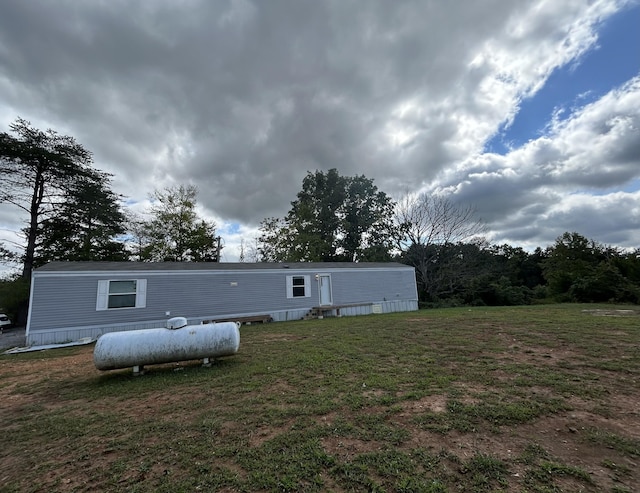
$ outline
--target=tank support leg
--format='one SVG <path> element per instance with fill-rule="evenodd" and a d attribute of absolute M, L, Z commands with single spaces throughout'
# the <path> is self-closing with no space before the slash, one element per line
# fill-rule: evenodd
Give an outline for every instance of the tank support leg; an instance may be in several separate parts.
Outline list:
<path fill-rule="evenodd" d="M 133 366 L 133 375 L 136 376 L 144 375 L 144 367 L 141 365 L 135 365 L 137 366 Z"/>
<path fill-rule="evenodd" d="M 207 368 L 212 366 L 212 363 L 209 357 L 205 357 L 207 358 L 203 358 L 203 362 L 202 366 Z"/>

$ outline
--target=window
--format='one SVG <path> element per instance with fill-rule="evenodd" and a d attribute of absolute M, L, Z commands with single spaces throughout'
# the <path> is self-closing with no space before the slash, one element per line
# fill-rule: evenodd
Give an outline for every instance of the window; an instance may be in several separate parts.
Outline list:
<path fill-rule="evenodd" d="M 126 281 L 110 281 L 109 286 L 108 301 L 107 308 L 114 308 L 135 307 L 136 301 L 136 280 L 128 280 Z"/>
<path fill-rule="evenodd" d="M 97 297 L 96 310 L 118 309 L 125 308 L 140 308 L 146 305 L 146 279 L 140 279 L 138 280 L 102 280 L 98 281 L 98 292 Z"/>
<path fill-rule="evenodd" d="M 305 281 L 304 277 L 292 277 L 292 297 L 305 297 Z"/>
<path fill-rule="evenodd" d="M 287 276 L 287 298 L 309 297 L 311 296 L 310 289 L 310 276 L 301 275 L 297 276 Z"/>

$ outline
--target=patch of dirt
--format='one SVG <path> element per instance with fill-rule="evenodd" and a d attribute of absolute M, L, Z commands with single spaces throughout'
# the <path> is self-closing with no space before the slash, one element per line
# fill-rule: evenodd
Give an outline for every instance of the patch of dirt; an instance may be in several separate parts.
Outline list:
<path fill-rule="evenodd" d="M 610 316 L 617 317 L 636 316 L 640 316 L 640 311 L 632 309 L 615 309 L 611 310 L 603 309 L 590 309 L 586 310 L 582 310 L 583 313 L 587 313 L 596 316 Z"/>
<path fill-rule="evenodd" d="M 429 413 L 446 414 L 449 395 L 436 394 L 416 400 L 399 401 L 400 410 L 387 418 L 408 431 L 410 437 L 398 447 L 404 450 L 427 449 L 434 453 L 449 452 L 464 461 L 480 454 L 501 458 L 509 464 L 510 490 L 518 491 L 524 488 L 523 477 L 528 467 L 521 458 L 533 444 L 547 452 L 550 460 L 579 467 L 588 473 L 596 485 L 609 491 L 622 485 L 632 492 L 633 481 L 640 478 L 637 472 L 627 473 L 620 478 L 608 463 L 627 471 L 637 471 L 640 459 L 621 454 L 612 448 L 590 439 L 591 430 L 600 430 L 640 441 L 640 409 L 637 395 L 624 391 L 624 382 L 612 382 L 605 409 L 592 410 L 593 403 L 577 398 L 567 398 L 569 410 L 516 426 L 502 426 L 465 433 L 453 430 L 441 433 L 425 429 L 419 425 L 419 418 Z M 56 398 L 54 382 L 79 382 L 105 376 L 93 366 L 91 346 L 66 356 L 2 361 L 0 388 L 0 416 L 19 416 L 33 406 L 54 410 L 62 406 L 70 406 L 70 400 L 62 403 Z M 72 461 L 73 438 L 55 444 L 48 456 L 58 465 L 38 480 L 44 484 L 55 485 L 55 491 L 89 491 L 97 486 L 88 478 L 102 478 L 101 469 L 127 459 L 126 452 L 113 445 L 107 437 L 83 438 L 82 445 L 87 450 L 85 463 L 78 465 Z M 109 412 L 122 415 L 124 428 L 118 432 L 125 436 L 131 423 L 144 422 L 148 416 L 166 416 L 167 421 L 175 421 L 174 409 L 179 409 L 183 421 L 194 420 L 203 412 L 197 405 L 191 410 L 183 404 L 194 397 L 189 386 L 182 391 L 175 387 L 171 393 L 155 392 L 152 398 L 129 400 L 111 397 L 85 402 L 80 395 L 72 407 L 86 409 L 91 413 Z M 556 365 L 580 360 L 581 355 L 569 345 L 551 349 L 521 344 L 510 336 L 502 335 L 507 349 L 501 357 L 510 363 Z M 379 450 L 385 445 L 377 441 L 329 435 L 320 439 L 326 453 L 347 461 L 361 454 Z M 295 418 L 275 426 L 265 424 L 246 432 L 246 446 L 257 447 L 292 428 Z M 131 468 L 122 472 L 121 482 L 125 486 L 130 478 L 159 478 L 177 469 L 170 464 L 155 462 L 145 470 Z M 27 464 L 0 451 L 3 472 L 0 472 L 0 484 L 6 482 L 15 471 L 38 471 L 44 464 Z M 456 385 L 459 395 L 456 400 L 465 404 L 476 404 L 478 395 L 489 390 L 489 386 Z M 324 426 L 330 427 L 339 421 L 355 419 L 362 412 L 342 409 L 338 412 L 314 418 Z M 301 340 L 302 336 L 283 334 L 262 334 L 252 343 Z M 236 436 L 241 423 L 221 423 L 214 432 L 222 439 L 226 436 Z M 283 395 L 297 391 L 288 382 L 277 381 L 271 385 L 270 392 Z M 584 483 L 576 483 L 570 476 L 556 482 L 568 491 L 584 487 Z M 158 445 L 151 436 L 140 441 L 140 454 Z M 375 399 L 384 394 L 381 390 L 362 388 L 364 397 Z M 498 369 L 493 376 L 500 382 L 508 381 L 514 375 Z M 530 388 L 529 395 L 547 397 L 548 388 Z M 231 462 L 222 460 L 221 464 L 241 476 L 244 472 Z M 607 371 L 590 368 L 605 382 L 612 378 Z M 325 478 L 334 491 L 342 491 L 330 478 Z M 372 407 L 368 412 L 382 414 L 385 408 Z M 172 365 L 164 365 L 153 370 L 170 371 Z M 34 386 L 33 394 L 17 391 Z M 216 405 L 220 405 L 213 396 L 205 396 Z M 198 440 L 202 437 L 192 436 L 185 439 Z M 180 372 L 180 365 L 173 365 L 174 370 Z M 3 433 L 12 433 L 10 425 Z M 450 464 L 453 469 L 460 465 Z"/>
<path fill-rule="evenodd" d="M 338 457 L 343 460 L 348 461 L 364 453 L 372 452 L 381 449 L 382 445 L 378 442 L 370 440 L 364 440 L 348 437 L 338 437 L 331 436 L 322 438 L 321 442 L 324 450 L 329 454 Z"/>
<path fill-rule="evenodd" d="M 426 412 L 439 413 L 445 413 L 448 399 L 444 396 L 440 395 L 433 395 L 417 400 L 413 400 L 403 401 L 401 404 L 402 410 L 399 414 L 400 417 L 416 416 Z"/>
<path fill-rule="evenodd" d="M 305 340 L 308 337 L 295 334 L 269 333 L 262 333 L 258 336 L 254 337 L 252 341 L 248 341 L 249 343 L 264 342 L 272 342 L 291 341 Z M 243 344 L 247 344 L 247 342 L 243 342 Z"/>

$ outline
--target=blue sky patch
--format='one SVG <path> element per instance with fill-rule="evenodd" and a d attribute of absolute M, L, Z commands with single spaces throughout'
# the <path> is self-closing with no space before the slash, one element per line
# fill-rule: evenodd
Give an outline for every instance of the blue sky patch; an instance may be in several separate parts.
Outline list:
<path fill-rule="evenodd" d="M 240 223 L 231 222 L 229 223 L 225 223 L 221 225 L 217 228 L 219 234 L 223 234 L 227 235 L 238 234 L 240 231 Z"/>
<path fill-rule="evenodd" d="M 543 135 L 547 126 L 555 115 L 557 119 L 564 120 L 578 109 L 598 99 L 608 92 L 640 73 L 640 4 L 636 4 L 615 14 L 604 23 L 599 30 L 597 44 L 579 60 L 557 69 L 552 73 L 542 88 L 532 97 L 522 102 L 520 109 L 513 122 L 509 127 L 500 129 L 496 135 L 485 144 L 485 152 L 503 154 Z"/>

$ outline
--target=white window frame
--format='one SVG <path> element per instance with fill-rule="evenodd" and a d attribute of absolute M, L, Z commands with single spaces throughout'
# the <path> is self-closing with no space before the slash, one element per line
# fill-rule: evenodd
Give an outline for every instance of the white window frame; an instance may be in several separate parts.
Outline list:
<path fill-rule="evenodd" d="M 310 275 L 290 275 L 286 277 L 287 298 L 290 299 L 303 298 L 307 298 L 311 297 L 311 279 Z M 304 278 L 304 296 L 294 296 L 294 286 L 293 282 L 294 278 Z M 301 287 L 301 285 L 295 285 L 295 287 Z"/>
<path fill-rule="evenodd" d="M 96 308 L 97 311 L 110 310 L 125 310 L 129 309 L 142 308 L 146 307 L 146 295 L 147 279 L 111 279 L 109 280 L 98 280 Z M 135 296 L 136 294 L 135 306 L 127 307 L 109 308 L 109 295 L 110 297 L 109 289 L 110 283 L 115 281 L 135 281 L 136 287 Z"/>

